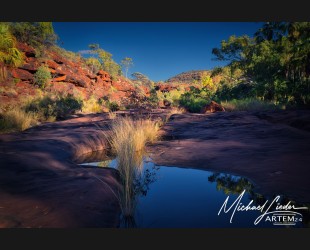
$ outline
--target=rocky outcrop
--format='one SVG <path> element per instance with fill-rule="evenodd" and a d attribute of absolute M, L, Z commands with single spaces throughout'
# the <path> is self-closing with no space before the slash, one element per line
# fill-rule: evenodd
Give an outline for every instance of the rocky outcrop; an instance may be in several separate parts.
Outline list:
<path fill-rule="evenodd" d="M 13 69 L 11 72 L 11 74 L 13 78 L 25 81 L 33 81 L 33 74 L 32 74 L 28 71 L 23 69 L 17 68 L 18 69 Z"/>
<path fill-rule="evenodd" d="M 19 43 L 18 42 L 17 47 L 20 51 L 24 52 L 25 56 L 28 57 L 34 57 L 36 56 L 36 52 L 34 48 L 24 43 Z"/>
<path fill-rule="evenodd" d="M 205 113 L 212 112 L 210 113 L 225 111 L 224 107 L 223 106 L 219 104 L 214 101 L 212 101 L 204 107 L 202 108 L 201 113 Z"/>
<path fill-rule="evenodd" d="M 190 90 L 190 86 L 194 86 L 195 85 L 181 84 L 165 83 L 157 83 L 155 87 L 155 90 L 163 92 L 163 93 L 172 91 L 173 90 L 180 90 L 178 89 L 182 88 L 186 91 L 188 91 Z"/>
<path fill-rule="evenodd" d="M 165 82 L 170 83 L 185 83 L 190 84 L 195 82 L 196 81 L 200 81 L 202 77 L 205 72 L 209 72 L 206 70 L 195 70 L 191 71 L 183 72 L 173 77 L 170 78 Z"/>
<path fill-rule="evenodd" d="M 47 60 L 43 62 L 50 68 L 51 69 L 52 69 L 56 70 L 59 66 L 59 64 L 54 61 L 50 60 Z"/>
<path fill-rule="evenodd" d="M 36 60 L 35 59 L 30 57 L 27 61 L 26 63 L 19 67 L 19 69 L 27 70 L 28 72 L 33 74 L 34 73 L 35 73 L 40 65 L 40 63 Z"/>
<path fill-rule="evenodd" d="M 0 86 L 6 86 L 8 82 L 20 83 L 15 89 L 18 94 L 18 98 L 8 98 L 8 96 L 0 94 L 0 102 L 15 102 L 20 96 L 21 100 L 25 96 L 36 95 L 38 86 L 34 85 L 34 75 L 41 65 L 45 65 L 49 70 L 52 77 L 48 86 L 48 90 L 64 93 L 81 95 L 86 98 L 93 96 L 99 99 L 105 97 L 112 101 L 122 102 L 130 100 L 134 92 L 143 92 L 143 96 L 149 96 L 150 92 L 149 88 L 145 86 L 140 86 L 137 88 L 134 84 L 124 77 L 112 78 L 108 72 L 101 70 L 94 72 L 87 66 L 81 58 L 68 55 L 68 56 L 60 50 L 54 49 L 46 49 L 44 52 L 44 57 L 38 57 L 34 48 L 24 43 L 18 43 L 18 48 L 24 53 L 24 64 L 19 66 L 18 68 L 12 68 L 8 69 L 8 79 L 4 82 L 0 82 Z"/>

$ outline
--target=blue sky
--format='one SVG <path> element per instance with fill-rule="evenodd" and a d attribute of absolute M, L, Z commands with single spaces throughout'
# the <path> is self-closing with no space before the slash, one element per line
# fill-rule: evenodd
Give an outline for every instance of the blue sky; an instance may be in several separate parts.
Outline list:
<path fill-rule="evenodd" d="M 88 45 L 92 43 L 99 43 L 100 47 L 109 52 L 113 55 L 113 59 L 118 63 L 125 57 L 132 57 L 134 65 L 129 71 L 128 77 L 132 72 L 140 72 L 144 74 L 154 81 L 166 80 L 170 77 L 185 71 L 204 69 L 211 69 L 216 66 L 220 66 L 224 63 L 212 60 L 214 57 L 211 52 L 213 47 L 219 47 L 221 41 L 226 39 L 231 35 L 242 35 L 246 34 L 252 36 L 263 24 L 256 22 L 53 22 L 54 29 L 60 38 L 58 44 L 65 49 L 76 52 L 88 49 Z"/>

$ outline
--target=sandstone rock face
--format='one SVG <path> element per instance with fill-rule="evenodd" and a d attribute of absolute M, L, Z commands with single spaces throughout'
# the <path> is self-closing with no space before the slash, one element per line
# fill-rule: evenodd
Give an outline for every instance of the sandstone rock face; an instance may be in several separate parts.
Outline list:
<path fill-rule="evenodd" d="M 17 68 L 13 69 L 8 69 L 9 77 L 6 82 L 1 82 L 0 85 L 4 86 L 9 82 L 16 82 L 21 83 L 16 88 L 20 98 L 31 95 L 35 96 L 38 88 L 33 83 L 34 75 L 41 65 L 45 65 L 51 73 L 52 78 L 50 82 L 49 88 L 57 92 L 81 95 L 86 98 L 93 96 L 98 99 L 100 98 L 107 97 L 110 101 L 125 102 L 125 103 L 131 100 L 132 93 L 139 91 L 145 96 L 149 96 L 150 92 L 149 88 L 145 86 L 140 86 L 138 90 L 129 80 L 123 77 L 118 77 L 118 79 L 112 79 L 109 73 L 103 70 L 99 70 L 98 72 L 94 72 L 88 67 L 87 67 L 79 57 L 68 57 L 60 51 L 47 49 L 43 52 L 45 53 L 44 57 L 36 57 L 36 52 L 34 48 L 24 43 L 18 43 L 17 47 L 24 53 L 24 64 Z M 7 96 L 0 96 L 0 102 L 4 98 L 6 102 L 14 101 L 13 99 L 8 100 Z"/>
<path fill-rule="evenodd" d="M 112 81 L 110 76 L 108 72 L 102 70 L 99 70 L 98 74 L 97 72 L 97 79 L 101 79 L 99 81 L 101 80 L 102 82 L 111 83 Z"/>
<path fill-rule="evenodd" d="M 40 65 L 37 61 L 33 60 L 31 61 L 30 61 L 19 67 L 19 69 L 27 70 L 27 71 L 31 73 L 35 73 Z"/>
<path fill-rule="evenodd" d="M 58 65 L 55 61 L 50 60 L 46 60 L 45 62 L 48 66 L 50 68 L 55 70 L 56 69 L 59 67 L 59 63 Z"/>
<path fill-rule="evenodd" d="M 12 77 L 16 79 L 24 80 L 28 80 L 32 81 L 33 79 L 33 74 L 32 74 L 28 71 L 27 70 L 16 68 L 18 69 L 13 69 L 11 72 Z"/>
<path fill-rule="evenodd" d="M 163 93 L 168 92 L 175 90 L 185 89 L 183 90 L 188 91 L 190 90 L 190 86 L 194 86 L 195 85 L 182 84 L 166 83 L 159 83 L 155 86 L 155 90 L 163 92 Z"/>
<path fill-rule="evenodd" d="M 25 56 L 28 57 L 35 57 L 36 53 L 34 48 L 26 44 L 22 43 L 18 43 L 17 46 L 17 47 L 20 51 L 24 52 Z"/>
<path fill-rule="evenodd" d="M 86 88 L 90 86 L 90 81 L 89 77 L 88 80 L 85 76 L 76 74 L 70 74 L 70 73 L 66 75 L 66 79 L 65 79 L 66 81 L 74 84 L 78 86 Z"/>
<path fill-rule="evenodd" d="M 201 80 L 204 73 L 208 73 L 208 71 L 206 70 L 195 70 L 191 71 L 183 72 L 173 77 L 169 78 L 166 82 L 171 83 L 175 82 L 176 83 L 185 83 L 189 84 L 194 82 L 195 81 L 199 81 Z"/>
<path fill-rule="evenodd" d="M 212 101 L 208 104 L 203 108 L 202 107 L 201 113 L 205 113 L 210 112 L 212 113 L 217 112 L 225 111 L 224 107 L 214 101 Z"/>
<path fill-rule="evenodd" d="M 54 82 L 62 82 L 66 80 L 66 75 L 62 75 L 64 76 L 60 76 L 53 79 Z"/>

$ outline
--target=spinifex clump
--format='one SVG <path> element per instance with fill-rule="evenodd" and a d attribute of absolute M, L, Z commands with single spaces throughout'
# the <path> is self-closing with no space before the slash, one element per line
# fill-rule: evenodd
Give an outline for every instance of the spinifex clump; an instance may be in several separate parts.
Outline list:
<path fill-rule="evenodd" d="M 127 117 L 125 118 L 118 118 L 114 120 L 111 126 L 110 134 L 107 137 L 113 152 L 117 157 L 117 169 L 119 170 L 122 186 L 119 199 L 123 218 L 127 221 L 132 221 L 137 202 L 136 195 L 136 189 L 135 185 L 141 176 L 143 167 L 143 156 L 145 149 L 145 145 L 148 143 L 152 143 L 156 141 L 158 136 L 159 125 L 156 122 L 149 119 L 143 119 L 135 120 Z"/>

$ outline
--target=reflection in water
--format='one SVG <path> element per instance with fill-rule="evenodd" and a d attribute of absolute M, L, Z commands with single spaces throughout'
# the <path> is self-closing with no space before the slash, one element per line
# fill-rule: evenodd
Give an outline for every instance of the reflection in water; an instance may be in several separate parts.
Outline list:
<path fill-rule="evenodd" d="M 222 191 L 227 195 L 234 194 L 240 194 L 244 189 L 248 191 L 252 190 L 253 186 L 246 178 L 234 176 L 227 174 L 214 173 L 207 178 L 211 182 L 216 182 L 216 186 L 217 190 Z"/>
<path fill-rule="evenodd" d="M 214 173 L 208 177 L 208 179 L 211 183 L 215 182 L 216 184 L 216 189 L 219 191 L 223 191 L 225 195 L 229 195 L 233 194 L 237 195 L 241 194 L 245 189 L 248 194 L 249 194 L 249 198 L 256 204 L 263 204 L 266 200 L 266 198 L 262 195 L 256 192 L 254 192 L 254 186 L 247 178 L 236 176 L 229 174 L 218 173 Z"/>
<path fill-rule="evenodd" d="M 156 181 L 156 168 L 151 169 L 153 170 L 147 169 L 137 173 L 133 180 L 127 178 L 123 180 L 123 186 L 122 184 L 123 189 L 121 190 L 120 195 L 121 203 L 120 203 L 122 211 L 121 219 L 121 223 L 120 227 L 129 228 L 136 227 L 135 216 L 136 208 L 139 201 L 139 197 L 146 196 L 149 189 L 149 185 L 155 181 Z M 124 183 L 124 181 L 128 181 L 131 183 Z"/>
<path fill-rule="evenodd" d="M 144 157 L 142 152 L 137 152 L 136 154 L 131 156 L 127 156 L 127 158 L 121 157 L 116 157 L 117 167 L 120 173 L 121 189 L 119 193 L 119 199 L 122 213 L 121 218 L 121 227 L 129 228 L 136 227 L 135 217 L 135 213 L 138 202 L 139 196 L 146 196 L 149 189 L 149 184 L 156 180 L 156 176 L 155 169 L 144 169 L 143 165 L 143 161 Z M 128 157 L 133 157 L 129 159 Z"/>
<path fill-rule="evenodd" d="M 244 196 L 243 205 L 253 199 L 253 205 L 263 205 L 267 199 L 271 202 L 277 194 L 271 197 L 266 197 L 258 193 L 255 189 L 255 185 L 246 178 L 232 175 L 207 171 L 174 167 L 157 166 L 141 153 L 127 159 L 121 158 L 110 159 L 105 158 L 102 160 L 93 158 L 96 162 L 84 164 L 85 165 L 99 167 L 111 167 L 119 170 L 121 183 L 118 195 L 121 209 L 121 216 L 120 227 L 126 228 L 135 227 L 175 227 L 173 228 L 183 227 L 278 227 L 269 222 L 261 222 L 256 226 L 252 223 L 261 213 L 256 211 L 241 213 L 235 216 L 233 224 L 229 224 L 229 216 L 218 216 L 217 214 L 227 196 L 231 196 L 231 201 L 234 201 L 243 190 L 246 190 L 246 195 Z M 309 211 L 305 210 L 301 210 L 303 217 L 302 223 L 298 223 L 295 227 L 309 227 Z M 289 201 L 297 207 L 306 206 L 310 205 L 297 203 L 281 195 L 280 204 L 287 204 Z"/>

